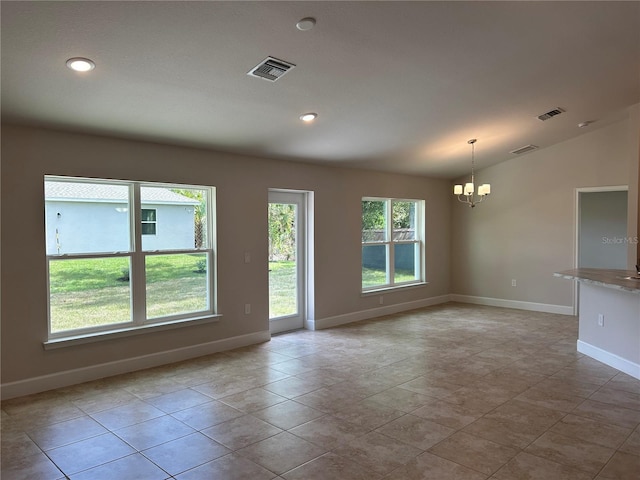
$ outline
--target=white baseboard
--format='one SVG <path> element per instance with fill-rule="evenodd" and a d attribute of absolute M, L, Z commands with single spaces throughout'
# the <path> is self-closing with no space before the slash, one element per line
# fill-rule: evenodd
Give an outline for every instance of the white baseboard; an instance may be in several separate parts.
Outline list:
<path fill-rule="evenodd" d="M 156 353 L 95 365 L 84 367 L 2 384 L 0 387 L 2 400 L 40 392 L 116 375 L 181 361 L 197 357 L 263 342 L 270 340 L 271 336 L 269 331 L 262 331 L 253 333 Z"/>
<path fill-rule="evenodd" d="M 312 330 L 316 330 L 328 328 L 359 321 L 411 310 L 425 307 L 449 302 L 451 300 L 449 295 L 443 295 L 414 301 L 397 304 L 382 306 L 378 308 L 371 309 L 325 318 L 312 320 L 307 322 L 308 328 Z"/>
<path fill-rule="evenodd" d="M 614 354 L 600 348 L 584 342 L 578 339 L 577 344 L 577 351 L 625 373 L 635 378 L 640 380 L 640 365 Z"/>
<path fill-rule="evenodd" d="M 558 314 L 567 315 L 573 315 L 573 306 L 568 306 L 519 301 L 493 298 L 454 294 L 450 294 L 451 301 L 466 303 L 509 308 Z"/>

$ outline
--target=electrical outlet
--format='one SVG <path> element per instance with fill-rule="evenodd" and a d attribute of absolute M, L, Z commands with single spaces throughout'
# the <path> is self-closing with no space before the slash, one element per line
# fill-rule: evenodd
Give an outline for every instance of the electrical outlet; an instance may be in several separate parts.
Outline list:
<path fill-rule="evenodd" d="M 512 279 L 511 284 L 512 287 L 516 287 L 517 285 L 517 281 L 516 279 Z"/>
<path fill-rule="evenodd" d="M 250 314 L 251 312 L 251 304 L 245 304 L 245 310 L 244 308 L 245 314 Z"/>
<path fill-rule="evenodd" d="M 380 296 L 379 297 L 379 304 L 382 305 L 384 304 L 384 300 L 382 295 Z"/>
<path fill-rule="evenodd" d="M 250 252 L 245 252 L 244 255 L 244 263 L 248 263 L 247 264 L 251 262 L 251 257 Z"/>
<path fill-rule="evenodd" d="M 603 327 L 604 327 L 604 315 L 602 314 L 598 314 L 598 326 Z"/>

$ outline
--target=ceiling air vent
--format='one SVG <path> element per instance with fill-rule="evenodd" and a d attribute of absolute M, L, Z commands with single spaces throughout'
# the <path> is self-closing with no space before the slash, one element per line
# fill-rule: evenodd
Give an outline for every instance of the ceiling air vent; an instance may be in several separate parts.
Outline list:
<path fill-rule="evenodd" d="M 549 111 L 538 116 L 537 117 L 540 121 L 545 121 L 564 112 L 565 112 L 565 110 L 559 107 L 557 108 Z"/>
<path fill-rule="evenodd" d="M 539 148 L 538 146 L 533 145 L 529 144 L 531 145 L 526 145 L 524 146 L 511 151 L 510 153 L 515 154 L 521 154 L 529 152 Z"/>
<path fill-rule="evenodd" d="M 271 57 L 268 57 L 255 67 L 250 70 L 247 75 L 264 79 L 269 81 L 274 82 L 280 78 L 291 69 L 296 66 L 294 64 Z"/>

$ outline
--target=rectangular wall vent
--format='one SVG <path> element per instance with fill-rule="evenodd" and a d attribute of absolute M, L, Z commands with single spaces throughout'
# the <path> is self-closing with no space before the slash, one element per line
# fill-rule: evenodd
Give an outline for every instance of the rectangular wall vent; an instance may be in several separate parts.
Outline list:
<path fill-rule="evenodd" d="M 540 121 L 545 121 L 564 112 L 565 112 L 565 110 L 559 107 L 557 108 L 549 111 L 538 116 L 537 117 Z"/>
<path fill-rule="evenodd" d="M 295 66 L 294 64 L 271 57 L 268 57 L 248 72 L 247 75 L 263 79 L 274 82 L 280 78 Z"/>
<path fill-rule="evenodd" d="M 511 151 L 510 153 L 515 154 L 521 154 L 526 153 L 539 148 L 538 146 L 533 145 L 529 144 L 531 145 L 526 145 L 524 146 Z"/>

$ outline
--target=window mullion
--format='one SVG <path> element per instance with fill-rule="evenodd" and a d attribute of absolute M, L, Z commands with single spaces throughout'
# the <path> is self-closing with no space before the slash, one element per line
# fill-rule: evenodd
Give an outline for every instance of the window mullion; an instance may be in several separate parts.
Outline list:
<path fill-rule="evenodd" d="M 141 189 L 139 183 L 133 183 L 130 188 L 131 195 L 130 199 L 131 213 L 130 218 L 132 223 L 130 228 L 131 234 L 132 253 L 131 258 L 131 272 L 130 279 L 132 291 L 132 312 L 133 322 L 139 324 L 144 322 L 146 318 L 146 289 L 145 258 L 142 248 L 142 228 Z"/>

